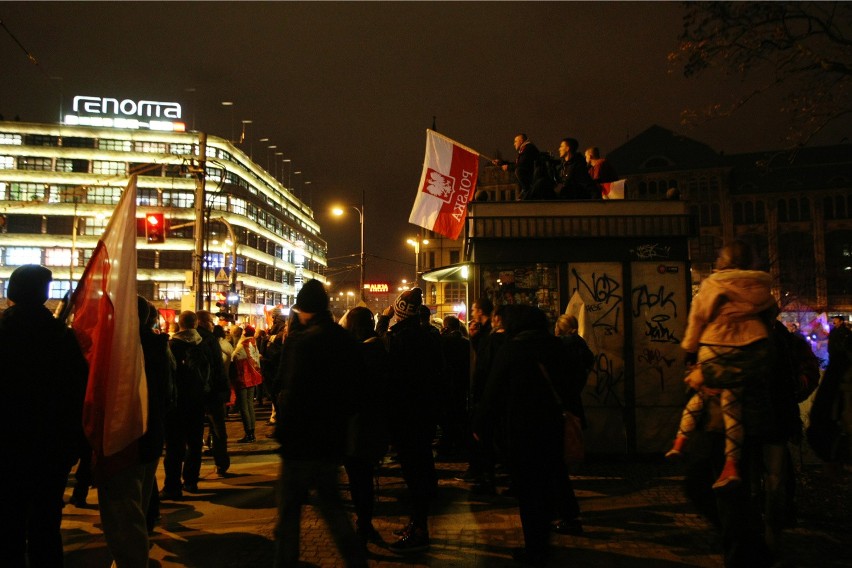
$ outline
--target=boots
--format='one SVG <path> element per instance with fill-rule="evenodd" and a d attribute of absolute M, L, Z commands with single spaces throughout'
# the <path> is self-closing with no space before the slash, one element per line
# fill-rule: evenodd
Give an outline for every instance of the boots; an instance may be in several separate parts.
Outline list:
<path fill-rule="evenodd" d="M 248 430 L 245 436 L 237 441 L 237 443 L 252 443 L 256 441 L 255 435 L 254 434 L 254 430 Z"/>
<path fill-rule="evenodd" d="M 687 436 L 678 435 L 675 440 L 673 446 L 664 456 L 668 459 L 674 459 L 680 457 L 684 451 L 684 447 L 687 440 Z"/>
<path fill-rule="evenodd" d="M 741 478 L 739 474 L 737 462 L 729 458 L 727 458 L 724 467 L 719 477 L 712 487 L 714 490 L 721 491 L 736 488 L 741 483 Z"/>

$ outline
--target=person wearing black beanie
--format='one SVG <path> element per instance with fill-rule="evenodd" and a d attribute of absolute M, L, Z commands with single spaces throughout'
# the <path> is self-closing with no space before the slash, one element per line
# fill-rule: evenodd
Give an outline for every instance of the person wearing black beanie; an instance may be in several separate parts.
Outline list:
<path fill-rule="evenodd" d="M 275 531 L 276 545 L 274 566 L 294 566 L 298 564 L 301 509 L 305 504 L 310 488 L 315 487 L 322 514 L 345 563 L 349 567 L 367 567 L 366 553 L 342 504 L 338 486 L 338 468 L 347 449 L 347 438 L 350 419 L 360 409 L 366 370 L 357 342 L 343 328 L 333 321 L 324 284 L 317 280 L 309 280 L 299 291 L 293 311 L 297 314 L 300 327 L 291 328 L 283 344 L 276 382 L 280 385 L 279 406 L 274 436 L 280 444 L 282 464 L 278 490 L 279 500 L 278 522 Z"/>
<path fill-rule="evenodd" d="M 11 402 L 0 416 L 0 445 L 7 449 L 8 457 L 0 470 L 0 514 L 6 523 L 4 566 L 63 566 L 61 527 L 64 494 L 69 473 L 79 457 L 83 439 L 82 418 L 88 371 L 88 366 L 73 331 L 60 321 L 43 305 L 47 298 L 51 272 L 43 266 L 26 265 L 15 269 L 8 282 L 6 296 L 10 304 L 0 319 L 0 359 L 3 363 L 4 394 Z"/>

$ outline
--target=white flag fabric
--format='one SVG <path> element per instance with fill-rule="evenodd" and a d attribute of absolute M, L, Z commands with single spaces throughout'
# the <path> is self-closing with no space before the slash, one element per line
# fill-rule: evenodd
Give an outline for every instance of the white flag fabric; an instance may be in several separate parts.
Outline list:
<path fill-rule="evenodd" d="M 623 199 L 625 198 L 625 179 L 621 179 L 614 182 L 610 182 L 600 183 L 601 188 L 602 198 L 606 200 Z"/>
<path fill-rule="evenodd" d="M 89 377 L 84 409 L 84 429 L 96 456 L 96 468 L 105 464 L 97 462 L 99 458 L 116 458 L 118 453 L 128 448 L 146 432 L 148 407 L 147 384 L 140 338 L 136 288 L 137 272 L 136 238 L 137 234 L 136 213 L 137 179 L 134 174 L 130 180 L 84 272 L 71 300 L 74 312 L 73 327 L 89 364 Z M 118 460 L 123 466 L 130 465 L 138 452 L 129 452 L 127 456 Z"/>
<path fill-rule="evenodd" d="M 461 232 L 466 215 L 468 202 L 475 188 L 478 174 L 478 153 L 430 129 L 427 133 L 425 159 L 419 187 L 410 216 L 409 222 L 451 239 L 456 239 Z"/>

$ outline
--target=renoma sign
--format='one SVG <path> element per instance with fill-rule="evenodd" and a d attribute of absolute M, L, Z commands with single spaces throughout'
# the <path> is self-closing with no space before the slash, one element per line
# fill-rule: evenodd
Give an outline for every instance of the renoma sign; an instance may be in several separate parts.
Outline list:
<path fill-rule="evenodd" d="M 181 118 L 182 109 L 180 103 L 127 99 L 119 100 L 115 98 L 87 96 L 75 96 L 73 100 L 72 109 L 75 114 L 69 114 L 65 116 L 65 124 L 170 131 L 185 131 L 185 123 L 177 121 Z"/>

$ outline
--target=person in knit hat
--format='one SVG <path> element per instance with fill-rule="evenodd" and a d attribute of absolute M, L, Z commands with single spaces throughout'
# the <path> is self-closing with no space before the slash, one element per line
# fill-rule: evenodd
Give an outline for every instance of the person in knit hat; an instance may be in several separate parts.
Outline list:
<path fill-rule="evenodd" d="M 397 320 L 400 321 L 410 317 L 419 317 L 420 309 L 422 302 L 422 289 L 415 287 L 400 294 L 394 302 L 393 305 L 394 314 Z"/>
<path fill-rule="evenodd" d="M 88 371 L 88 366 L 73 331 L 57 318 L 43 305 L 48 297 L 48 286 L 52 276 L 51 271 L 40 265 L 26 265 L 18 268 L 10 275 L 5 292 L 9 305 L 0 319 L 0 359 L 3 363 L 3 392 L 10 402 L 0 416 L 0 442 L 9 456 L 0 468 L 0 483 L 3 489 L 0 499 L 0 514 L 5 519 L 4 550 L 4 566 L 63 566 L 61 526 L 66 482 L 72 467 L 81 453 L 83 439 L 82 418 Z"/>
<path fill-rule="evenodd" d="M 300 529 L 301 507 L 306 504 L 310 488 L 315 488 L 321 511 L 346 566 L 367 567 L 366 553 L 342 504 L 338 486 L 338 469 L 347 448 L 348 423 L 359 409 L 366 379 L 366 368 L 357 342 L 348 332 L 334 322 L 328 309 L 329 298 L 322 281 L 310 280 L 299 290 L 295 307 L 300 327 L 290 328 L 282 348 L 282 356 L 278 366 L 279 406 L 275 428 L 275 437 L 280 444 L 282 464 L 278 490 L 279 499 L 278 520 L 276 528 L 275 566 L 297 566 L 300 550 Z"/>
<path fill-rule="evenodd" d="M 419 552 L 429 548 L 428 516 L 437 486 L 437 478 L 432 450 L 432 442 L 436 432 L 437 416 L 438 384 L 443 378 L 443 358 L 438 335 L 432 335 L 427 328 L 421 325 L 422 289 L 414 288 L 401 293 L 385 313 L 386 319 L 393 310 L 393 324 L 386 333 L 390 361 L 392 390 L 389 423 L 392 442 L 395 447 L 409 495 L 410 521 L 399 533 L 400 539 L 389 546 L 390 550 L 401 554 Z"/>
<path fill-rule="evenodd" d="M 48 290 L 49 284 L 52 279 L 52 272 L 44 266 L 36 265 L 23 265 L 16 269 L 10 277 L 7 292 L 7 298 L 15 304 L 26 305 L 43 305 L 48 298 Z"/>

